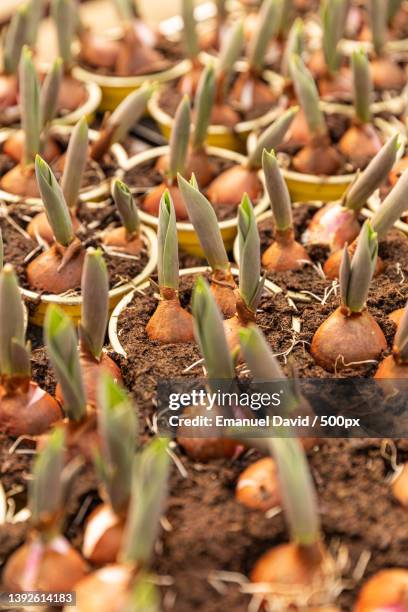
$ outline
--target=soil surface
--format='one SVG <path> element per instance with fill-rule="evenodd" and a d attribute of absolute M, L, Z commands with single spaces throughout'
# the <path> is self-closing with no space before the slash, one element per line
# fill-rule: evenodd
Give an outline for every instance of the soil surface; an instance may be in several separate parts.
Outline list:
<path fill-rule="evenodd" d="M 131 190 L 140 209 L 143 210 L 143 203 L 145 196 L 150 189 L 163 183 L 163 175 L 156 168 L 157 158 L 142 163 L 129 170 L 125 173 L 124 180 Z M 214 207 L 218 220 L 221 221 L 236 217 L 238 204 L 235 201 Z M 236 164 L 232 160 L 210 155 L 208 156 L 210 163 L 214 165 L 214 172 L 216 177 Z M 202 188 L 202 193 L 206 194 L 206 189 Z M 254 204 L 258 203 L 255 200 Z"/>
<path fill-rule="evenodd" d="M 41 247 L 25 233 L 29 221 L 38 209 L 28 205 L 19 204 L 3 205 L 0 209 L 0 227 L 2 231 L 4 244 L 4 261 L 13 265 L 19 278 L 20 285 L 25 288 L 29 288 L 26 275 L 26 264 L 41 253 Z M 78 218 L 82 223 L 77 233 L 85 247 L 92 246 L 96 247 L 102 245 L 101 238 L 103 232 L 119 226 L 120 222 L 113 202 L 109 199 L 103 202 L 90 202 L 81 204 L 78 211 Z M 146 265 L 148 260 L 147 245 L 138 256 L 124 257 L 102 246 L 109 273 L 110 289 L 130 281 L 142 271 Z M 79 287 L 72 293 L 77 295 Z"/>
<path fill-rule="evenodd" d="M 153 568 L 167 585 L 162 587 L 163 610 L 218 612 L 246 612 L 251 597 L 244 593 L 251 570 L 259 557 L 270 548 L 288 540 L 288 534 L 281 511 L 266 513 L 244 508 L 235 499 L 236 482 L 243 469 L 259 457 L 259 452 L 249 449 L 236 460 L 219 460 L 204 464 L 192 460 L 175 444 L 169 495 L 165 511 L 166 520 L 156 547 Z M 338 562 L 344 589 L 336 602 L 344 612 L 350 612 L 362 582 L 381 568 L 395 566 L 408 568 L 407 548 L 406 512 L 392 496 L 389 481 L 393 473 L 391 455 L 400 463 L 408 460 L 408 441 L 322 439 L 308 455 L 318 495 L 324 542 Z M 163 347 L 147 340 L 144 327 L 157 306 L 154 288 L 136 296 L 118 323 L 121 340 L 128 353 L 128 359 L 112 355 L 121 366 L 127 388 L 132 391 L 140 417 L 142 441 L 152 434 L 152 418 L 154 414 L 154 389 L 157 378 L 177 376 L 200 357 L 195 344 Z M 316 268 L 309 267 L 295 273 L 274 275 L 272 280 L 286 290 L 311 292 L 320 299 L 304 293 L 312 301 L 289 303 L 283 292 L 276 295 L 265 293 L 261 301 L 257 319 L 275 352 L 287 351 L 296 339 L 291 354 L 295 357 L 300 376 L 328 376 L 325 372 L 313 364 L 308 352 L 308 343 L 320 323 L 338 304 L 334 289 L 323 306 L 320 300 L 331 283 L 325 281 Z M 408 272 L 408 240 L 394 229 L 380 245 L 380 254 L 386 265 L 371 291 L 368 306 L 384 331 L 390 346 L 395 328 L 385 315 L 404 304 L 408 294 L 405 279 Z M 94 471 L 86 464 L 76 479 L 67 507 L 66 534 L 79 549 L 82 543 L 82 523 L 100 500 Z M 0 440 L 0 465 L 3 487 L 13 497 L 17 510 L 26 506 L 25 487 L 33 454 L 9 452 L 14 440 Z M 41 331 L 30 326 L 28 335 L 33 344 L 33 379 L 53 393 L 55 382 L 42 346 Z M 22 543 L 28 531 L 27 522 L 0 525 L 0 565 Z M 312 207 L 305 205 L 295 210 L 296 231 L 299 238 L 313 212 Z M 180 294 L 183 306 L 189 308 L 192 277 L 181 277 Z M 271 221 L 267 219 L 260 227 L 262 250 L 272 241 L 274 231 Z M 309 251 L 315 264 L 324 261 L 324 249 L 314 247 Z M 365 366 L 347 374 L 371 376 L 375 367 Z M 34 443 L 23 440 L 17 449 L 32 452 Z M 293 316 L 300 318 L 301 332 L 296 334 L 292 329 Z M 198 365 L 185 376 L 202 375 L 202 366 Z M 285 357 L 280 355 L 281 364 L 286 368 Z"/>

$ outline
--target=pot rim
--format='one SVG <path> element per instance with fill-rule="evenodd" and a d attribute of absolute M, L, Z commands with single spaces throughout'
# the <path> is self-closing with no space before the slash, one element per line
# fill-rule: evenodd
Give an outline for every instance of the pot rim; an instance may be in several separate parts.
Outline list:
<path fill-rule="evenodd" d="M 94 82 L 85 82 L 81 81 L 85 88 L 87 93 L 87 99 L 82 105 L 70 113 L 69 113 L 63 117 L 58 118 L 58 117 L 53 120 L 52 125 L 69 125 L 77 123 L 82 117 L 92 115 L 98 108 L 102 99 L 102 92 L 99 86 Z"/>
<path fill-rule="evenodd" d="M 120 170 L 119 178 L 123 179 L 126 172 L 145 162 L 168 153 L 169 151 L 169 145 L 158 147 L 144 151 L 128 159 L 125 167 Z M 231 150 L 218 147 L 208 146 L 205 150 L 210 154 L 215 155 L 235 161 L 239 164 L 243 164 L 246 160 L 245 156 L 237 152 Z M 267 206 L 269 202 L 265 191 L 262 172 L 258 171 L 259 177 L 263 186 L 263 193 L 254 209 L 255 215 L 259 215 Z M 148 214 L 139 207 L 139 215 L 141 220 L 157 228 L 158 226 L 158 217 Z M 237 216 L 218 222 L 220 230 L 225 230 L 237 226 Z M 177 231 L 196 233 L 192 223 L 183 221 L 177 221 Z"/>
<path fill-rule="evenodd" d="M 79 194 L 79 200 L 82 202 L 96 200 L 109 194 L 110 184 L 110 180 L 108 177 L 98 185 L 84 191 Z M 23 198 L 0 189 L 0 199 L 8 203 L 14 203 L 23 202 L 27 204 L 39 205 L 43 206 L 41 198 L 33 197 Z M 120 143 L 115 143 L 110 147 L 110 151 L 118 163 L 119 167 L 125 166 L 128 159 L 128 155 L 125 149 Z M 75 125 L 53 124 L 50 132 L 58 132 L 64 134 L 71 132 Z M 18 131 L 18 128 L 2 128 L 0 131 L 0 145 L 2 145 L 11 133 Z M 91 142 L 96 140 L 98 134 L 97 130 L 89 129 L 88 134 Z"/>
<path fill-rule="evenodd" d="M 149 256 L 146 265 L 140 273 L 127 283 L 109 290 L 109 299 L 114 298 L 130 291 L 144 281 L 156 268 L 158 256 L 157 234 L 149 227 L 142 224 L 139 228 L 147 240 L 147 248 Z M 22 295 L 27 300 L 35 303 L 39 301 L 49 304 L 60 304 L 63 306 L 76 306 L 82 304 L 82 295 L 69 297 L 55 294 L 41 294 L 32 290 L 21 288 Z"/>
<path fill-rule="evenodd" d="M 239 122 L 232 128 L 228 128 L 222 125 L 210 125 L 208 131 L 209 136 L 216 135 L 236 134 L 238 135 L 269 126 L 286 107 L 286 97 L 282 93 L 284 80 L 280 75 L 269 70 L 263 72 L 264 78 L 271 84 L 275 83 L 279 85 L 280 93 L 276 106 L 263 115 L 258 118 Z M 158 101 L 160 93 L 160 88 L 153 93 L 149 100 L 147 106 L 149 112 L 154 119 L 160 124 L 164 125 L 169 128 L 172 126 L 174 119 L 158 105 Z"/>
<path fill-rule="evenodd" d="M 355 179 L 357 172 L 332 176 L 304 174 L 296 171 L 287 169 L 281 166 L 281 170 L 285 180 L 289 179 L 298 183 L 307 183 L 317 185 L 322 185 L 327 184 L 332 185 L 336 185 L 345 183 L 349 183 Z M 405 128 L 401 122 L 394 118 L 392 123 L 376 116 L 373 120 L 373 124 L 387 137 L 388 137 L 397 132 L 400 134 L 401 145 L 397 153 L 397 160 L 402 155 L 406 141 L 406 132 Z M 336 112 L 338 111 L 330 110 L 330 112 Z"/>
<path fill-rule="evenodd" d="M 384 112 L 390 112 L 396 115 L 402 114 L 406 110 L 408 103 L 408 85 L 405 85 L 401 92 L 397 95 L 385 100 L 374 102 L 370 105 L 373 115 L 378 115 Z M 329 113 L 332 112 L 340 112 L 348 116 L 352 117 L 356 116 L 354 110 L 352 103 L 334 102 L 322 100 L 320 102 L 322 109 Z"/>
<path fill-rule="evenodd" d="M 108 325 L 108 335 L 111 346 L 114 351 L 126 358 L 127 355 L 118 337 L 118 320 L 122 312 L 128 305 L 137 291 L 142 291 L 148 287 L 149 287 L 149 281 L 147 281 L 142 284 L 125 295 L 122 298 L 117 304 L 111 314 Z M 184 268 L 179 271 L 179 276 L 184 276 L 188 274 L 199 273 L 203 273 L 211 270 L 210 266 L 198 266 L 194 267 Z M 265 287 L 274 293 L 282 292 L 282 289 L 267 279 L 265 281 Z M 230 269 L 233 276 L 239 276 L 239 270 L 233 264 Z"/>
<path fill-rule="evenodd" d="M 102 75 L 77 65 L 72 69 L 72 75 L 84 82 L 93 82 L 102 88 L 134 88 L 142 86 L 146 82 L 162 82 L 174 79 L 180 77 L 191 69 L 191 61 L 188 59 L 184 59 L 167 69 L 154 73 L 149 73 L 144 75 L 130 76 L 118 76 Z"/>

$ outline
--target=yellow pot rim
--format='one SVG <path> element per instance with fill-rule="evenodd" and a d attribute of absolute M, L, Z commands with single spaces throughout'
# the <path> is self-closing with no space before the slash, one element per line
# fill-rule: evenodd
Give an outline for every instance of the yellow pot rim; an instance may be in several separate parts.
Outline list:
<path fill-rule="evenodd" d="M 164 146 L 152 148 L 127 159 L 126 165 L 121 169 L 119 178 L 123 178 L 125 173 L 143 163 L 164 155 L 169 154 L 169 144 Z M 231 150 L 218 147 L 208 146 L 205 150 L 212 155 L 222 157 L 234 161 L 238 164 L 244 164 L 247 158 L 243 155 L 237 152 Z M 143 222 L 158 229 L 158 217 L 151 215 L 139 208 L 139 216 Z M 256 216 L 262 213 L 268 205 L 268 201 L 264 188 L 264 192 L 254 210 Z M 183 232 L 196 233 L 192 223 L 182 221 L 178 221 L 176 224 L 178 232 Z M 221 221 L 218 224 L 221 231 L 233 228 L 237 225 L 237 218 L 233 218 Z M 259 172 L 259 177 L 264 185 L 262 173 L 261 172 Z"/>
<path fill-rule="evenodd" d="M 163 82 L 181 77 L 191 69 L 191 60 L 184 59 L 168 69 L 155 73 L 149 73 L 145 75 L 131 76 L 125 76 L 127 77 L 103 75 L 88 70 L 78 65 L 73 68 L 72 73 L 78 79 L 85 82 L 93 82 L 103 89 L 108 88 L 136 88 L 141 86 L 148 81 L 151 82 Z"/>
<path fill-rule="evenodd" d="M 239 122 L 231 129 L 221 125 L 210 125 L 208 129 L 209 136 L 215 135 L 238 134 L 242 134 L 260 129 L 269 125 L 280 115 L 286 106 L 285 101 L 287 100 L 282 95 L 278 100 L 276 106 L 266 113 L 258 118 Z M 159 106 L 158 102 L 160 94 L 160 90 L 156 90 L 147 103 L 148 110 L 152 117 L 160 124 L 170 128 L 172 127 L 174 119 Z M 280 90 L 282 90 L 284 81 L 282 77 L 271 71 L 266 71 L 262 74 L 269 83 L 279 80 Z"/>
<path fill-rule="evenodd" d="M 110 178 L 98 185 L 82 191 L 79 195 L 80 202 L 86 202 L 102 198 L 110 193 Z M 0 199 L 8 203 L 16 203 L 23 202 L 30 205 L 43 206 L 41 199 L 35 197 L 23 198 L 0 189 Z M 111 153 L 116 160 L 120 168 L 126 165 L 128 158 L 128 154 L 120 143 L 116 143 L 109 148 Z M 72 132 L 74 125 L 53 124 L 52 131 L 64 134 Z M 1 146 L 12 133 L 17 131 L 16 127 L 0 129 L 0 144 Z M 98 131 L 90 129 L 88 132 L 90 141 L 95 141 L 98 135 Z"/>
<path fill-rule="evenodd" d="M 147 245 L 149 256 L 148 262 L 143 270 L 129 282 L 119 287 L 112 288 L 109 292 L 109 301 L 122 295 L 127 293 L 138 286 L 153 273 L 157 265 L 158 253 L 157 237 L 155 232 L 149 227 L 141 225 L 141 230 L 147 241 Z M 26 300 L 36 303 L 41 302 L 47 304 L 58 304 L 64 307 L 80 306 L 82 303 L 82 296 L 74 296 L 68 297 L 52 294 L 39 294 L 38 292 L 22 288 L 21 293 Z"/>

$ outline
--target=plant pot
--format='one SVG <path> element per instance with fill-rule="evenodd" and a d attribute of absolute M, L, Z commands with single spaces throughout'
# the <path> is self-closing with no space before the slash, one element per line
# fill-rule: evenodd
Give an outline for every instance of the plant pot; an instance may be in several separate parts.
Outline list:
<path fill-rule="evenodd" d="M 356 172 L 346 174 L 331 176 L 318 176 L 309 174 L 305 174 L 282 167 L 282 172 L 288 187 L 292 201 L 296 202 L 317 201 L 327 202 L 340 199 L 347 188 L 356 176 Z M 397 131 L 401 132 L 401 139 L 406 139 L 404 126 L 395 120 L 395 125 L 378 117 L 373 120 L 374 125 L 376 126 L 386 139 Z M 329 112 L 334 112 L 332 108 Z"/>
<path fill-rule="evenodd" d="M 177 222 L 178 238 L 180 247 L 187 253 L 202 257 L 204 256 L 198 237 L 191 222 Z M 129 158 L 125 166 L 121 171 L 121 178 L 125 176 L 126 171 L 130 170 L 147 161 L 152 160 L 168 153 L 170 148 L 167 145 L 145 151 L 131 158 Z M 237 220 L 236 215 L 233 218 L 225 220 L 219 222 L 220 231 L 227 251 L 232 249 L 234 239 L 237 233 Z M 207 153 L 235 161 L 239 164 L 245 163 L 245 157 L 240 154 L 230 150 L 213 147 L 207 147 Z M 152 227 L 157 231 L 158 227 L 158 217 L 148 214 L 140 208 L 139 213 L 142 222 Z M 264 193 L 260 199 L 254 210 L 256 215 L 260 214 L 268 207 L 268 199 Z"/>
<path fill-rule="evenodd" d="M 118 334 L 118 319 L 123 311 L 131 301 L 135 293 L 135 289 L 129 293 L 123 296 L 121 300 L 118 302 L 113 311 L 110 318 L 108 328 L 109 341 L 114 351 L 123 356 L 126 357 L 126 353 L 120 341 Z M 190 274 L 198 274 L 206 272 L 210 270 L 210 267 L 201 267 L 187 268 L 180 270 L 180 276 L 184 276 Z M 265 284 L 266 288 L 273 293 L 278 293 L 282 291 L 278 286 L 266 279 Z M 145 282 L 137 288 L 142 291 L 149 286 L 149 282 Z M 238 271 L 236 267 L 231 269 L 232 274 L 236 277 L 238 276 Z"/>
<path fill-rule="evenodd" d="M 40 294 L 35 291 L 22 288 L 21 291 L 24 299 L 29 308 L 29 319 L 31 323 L 42 326 L 47 309 L 50 304 L 56 304 L 64 310 L 73 320 L 76 323 L 80 320 L 82 300 L 82 296 L 74 296 L 70 297 L 61 295 L 47 294 Z M 119 287 L 115 287 L 109 291 L 109 311 L 111 312 L 119 301 L 133 288 L 137 287 L 141 284 L 152 274 L 156 267 L 158 255 L 157 237 L 154 231 L 150 228 L 142 225 L 141 230 L 146 240 L 149 257 L 148 261 L 144 269 L 131 281 Z"/>
<path fill-rule="evenodd" d="M 94 83 L 100 87 L 102 94 L 102 98 L 99 107 L 99 111 L 103 112 L 108 111 L 113 111 L 120 103 L 125 98 L 133 91 L 139 88 L 147 82 L 162 83 L 179 78 L 190 70 L 191 64 L 189 60 L 183 60 L 166 70 L 151 74 L 124 77 L 103 75 L 86 69 L 80 66 L 74 68 L 72 73 L 74 77 L 86 83 Z"/>
<path fill-rule="evenodd" d="M 241 152 L 245 152 L 245 147 L 248 136 L 252 131 L 265 129 L 268 126 L 279 116 L 286 105 L 286 100 L 282 97 L 281 104 L 279 101 L 276 106 L 266 113 L 258 118 L 246 121 L 242 121 L 236 124 L 233 129 L 220 125 L 209 125 L 207 141 L 209 145 Z M 155 120 L 165 138 L 169 140 L 174 118 L 162 109 L 160 107 L 158 103 L 160 91 L 156 91 L 150 99 L 148 103 L 148 110 L 150 114 Z M 263 75 L 266 81 L 272 84 L 276 90 L 282 91 L 283 85 L 283 79 L 278 75 L 270 71 L 265 71 Z"/>
<path fill-rule="evenodd" d="M 110 192 L 110 181 L 106 176 L 106 179 L 98 185 L 81 190 L 79 197 L 80 201 L 96 201 L 105 198 Z M 128 157 L 127 153 L 120 143 L 116 143 L 109 149 L 115 159 L 119 167 L 123 167 L 127 164 Z M 22 197 L 5 191 L 0 188 L 0 199 L 8 203 L 17 203 L 23 201 Z M 69 134 L 72 130 L 74 126 L 66 125 L 54 125 L 51 132 L 62 134 Z M 10 128 L 0 130 L 0 148 L 14 130 Z M 41 199 L 37 198 L 29 197 L 24 199 L 27 204 L 42 205 Z M 91 142 L 95 141 L 99 133 L 94 130 L 89 130 L 89 138 Z"/>

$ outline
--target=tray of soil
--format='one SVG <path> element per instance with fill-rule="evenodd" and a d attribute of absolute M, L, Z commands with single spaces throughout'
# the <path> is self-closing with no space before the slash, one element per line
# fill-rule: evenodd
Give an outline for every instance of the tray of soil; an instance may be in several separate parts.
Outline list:
<path fill-rule="evenodd" d="M 194 255 L 202 255 L 200 243 L 192 225 L 188 220 L 188 213 L 176 182 L 177 174 L 189 177 L 193 174 L 211 201 L 220 224 L 221 233 L 227 249 L 231 249 L 236 232 L 236 210 L 242 196 L 242 192 L 246 190 L 256 204 L 256 214 L 260 214 L 264 209 L 263 190 L 258 168 L 249 168 L 245 157 L 231 150 L 214 147 L 196 148 L 197 136 L 201 135 L 198 141 L 202 143 L 202 137 L 206 132 L 201 129 L 202 121 L 197 121 L 192 137 L 190 153 L 188 147 L 190 128 L 190 111 L 189 102 L 187 98 L 181 101 L 175 118 L 170 145 L 149 150 L 129 159 L 126 170 L 123 172 L 124 180 L 129 186 L 138 204 L 142 221 L 153 227 L 158 228 L 158 215 L 160 199 L 165 189 L 169 189 L 175 206 L 180 247 L 185 251 Z M 204 71 L 200 98 L 211 86 L 211 82 L 206 79 L 211 76 L 212 68 Z M 203 112 L 199 115 L 208 119 L 211 106 L 207 97 L 203 95 Z"/>
<path fill-rule="evenodd" d="M 38 188 L 34 175 L 34 159 L 36 154 L 41 153 L 52 166 L 54 171 L 59 175 L 63 172 L 66 159 L 69 140 L 74 128 L 70 126 L 61 126 L 51 125 L 55 110 L 55 102 L 62 76 L 60 62 L 55 62 L 53 70 L 41 88 L 41 103 L 39 99 L 40 94 L 39 81 L 29 52 L 24 50 L 20 67 L 22 122 L 22 130 L 5 129 L 0 131 L 1 162 L 0 192 L 2 200 L 12 203 L 24 200 L 30 203 L 38 203 Z M 96 199 L 105 197 L 109 191 L 109 181 L 118 168 L 124 166 L 128 157 L 126 151 L 119 143 L 144 112 L 151 89 L 147 87 L 141 89 L 127 97 L 105 121 L 98 132 L 94 131 L 89 132 L 90 145 L 87 157 L 87 166 L 81 195 L 82 199 Z"/>
<path fill-rule="evenodd" d="M 266 127 L 280 114 L 287 104 L 287 98 L 282 95 L 283 79 L 277 74 L 264 70 L 263 57 L 264 47 L 268 39 L 271 21 L 264 21 L 252 48 L 248 65 L 239 69 L 236 63 L 243 45 L 243 27 L 241 22 L 236 23 L 229 31 L 222 48 L 216 67 L 217 90 L 208 133 L 208 143 L 214 145 L 241 151 L 251 130 Z M 169 137 L 176 109 L 184 93 L 194 94 L 202 67 L 199 63 L 196 70 L 195 85 L 186 82 L 188 76 L 171 82 L 155 93 L 149 104 L 149 112 L 156 121 L 165 137 Z M 276 10 L 272 4 L 269 11 Z"/>
<path fill-rule="evenodd" d="M 69 188 L 61 189 L 48 165 L 38 155 L 36 161 L 36 174 L 43 203 L 39 208 L 32 204 L 12 204 L 5 208 L 0 222 L 3 233 L 5 260 L 15 267 L 29 311 L 30 320 L 41 326 L 47 306 L 51 303 L 57 303 L 74 318 L 78 319 L 82 303 L 80 283 L 86 246 L 100 246 L 106 254 L 109 273 L 110 303 L 111 310 L 123 294 L 147 278 L 155 270 L 157 258 L 157 241 L 154 231 L 140 224 L 134 201 L 125 185 L 114 183 L 113 195 L 118 213 L 110 200 L 99 202 L 83 202 L 77 208 L 79 183 L 86 158 L 87 140 L 80 135 L 67 163 L 66 176 L 70 176 Z"/>
<path fill-rule="evenodd" d="M 353 80 L 349 61 L 355 53 L 362 53 L 362 49 L 358 47 L 350 51 L 345 55 L 341 42 L 344 31 L 348 2 L 339 2 L 334 5 L 326 1 L 321 8 L 322 36 L 321 47 L 313 51 L 308 59 L 307 64 L 312 74 L 316 79 L 321 100 L 325 101 L 329 109 L 332 102 L 336 105 L 341 103 L 346 105 L 345 112 L 349 109 L 353 99 Z M 371 56 L 369 68 L 372 82 L 370 100 L 372 113 L 376 115 L 381 114 L 386 117 L 390 114 L 397 116 L 403 114 L 406 106 L 405 88 L 406 84 L 405 63 L 400 56 L 383 52 L 380 59 Z M 381 71 L 378 63 L 382 63 Z"/>
<path fill-rule="evenodd" d="M 165 82 L 179 77 L 187 72 L 191 66 L 189 60 L 184 58 L 181 46 L 178 42 L 166 38 L 158 31 L 150 27 L 143 19 L 135 8 L 135 3 L 130 0 L 115 4 L 118 10 L 121 26 L 98 34 L 82 26 L 77 32 L 79 48 L 76 56 L 77 64 L 71 73 L 81 81 L 97 83 L 102 91 L 101 111 L 112 110 L 131 92 L 148 82 Z M 73 18 L 78 22 L 76 10 L 72 3 Z"/>
<path fill-rule="evenodd" d="M 345 114 L 342 110 L 338 113 L 329 112 L 320 107 L 317 89 L 313 78 L 299 56 L 292 56 L 290 64 L 291 72 L 301 110 L 292 124 L 284 141 L 277 149 L 281 153 L 280 162 L 293 201 L 321 200 L 326 201 L 339 199 L 349 184 L 354 180 L 357 169 L 364 169 L 380 148 L 385 139 L 400 129 L 399 122 L 389 123 L 380 118 L 372 118 L 369 103 L 369 79 L 367 75 L 367 63 L 364 55 L 358 55 L 353 72 L 355 96 L 354 101 L 356 114 L 353 118 Z"/>

